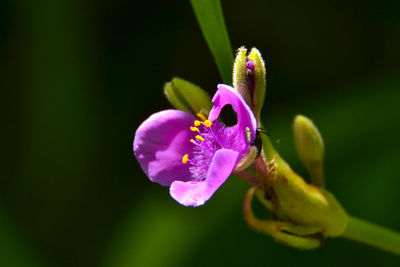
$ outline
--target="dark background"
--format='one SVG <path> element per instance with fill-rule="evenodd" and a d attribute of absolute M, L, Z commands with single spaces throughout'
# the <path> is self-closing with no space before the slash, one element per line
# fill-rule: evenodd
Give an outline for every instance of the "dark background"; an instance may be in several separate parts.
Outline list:
<path fill-rule="evenodd" d="M 0 1 L 0 151 L 0 266 L 318 266 L 393 266 L 400 263 L 399 257 L 344 239 L 329 239 L 323 247 L 312 251 L 300 251 L 276 243 L 268 236 L 257 233 L 247 226 L 242 215 L 241 204 L 248 185 L 234 176 L 228 180 L 205 206 L 185 209 L 170 198 L 167 188 L 151 183 L 140 169 L 131 149 L 135 130 L 151 113 L 171 107 L 162 95 L 163 84 L 175 75 L 191 81 L 213 94 L 220 79 L 216 66 L 203 38 L 188 1 L 131 1 L 25 0 L 27 1 Z M 400 6 L 399 1 L 259 1 L 243 1 L 222 1 L 224 13 L 233 48 L 257 46 L 263 54 L 267 69 L 267 96 L 262 115 L 279 152 L 301 175 L 307 175 L 294 152 L 291 124 L 295 114 L 302 113 L 313 119 L 323 135 L 326 147 L 327 186 L 351 214 L 399 231 L 400 176 L 399 172 L 400 124 Z"/>

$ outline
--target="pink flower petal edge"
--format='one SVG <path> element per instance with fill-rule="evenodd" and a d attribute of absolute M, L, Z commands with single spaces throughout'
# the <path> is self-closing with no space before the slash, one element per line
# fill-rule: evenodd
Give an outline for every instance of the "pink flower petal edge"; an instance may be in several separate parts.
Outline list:
<path fill-rule="evenodd" d="M 179 203 L 185 206 L 199 206 L 204 204 L 214 193 L 226 180 L 232 172 L 236 165 L 239 153 L 233 150 L 221 149 L 215 153 L 213 158 L 205 180 L 201 181 L 190 181 L 186 182 L 176 181 L 171 184 L 170 191 L 171 196 Z"/>

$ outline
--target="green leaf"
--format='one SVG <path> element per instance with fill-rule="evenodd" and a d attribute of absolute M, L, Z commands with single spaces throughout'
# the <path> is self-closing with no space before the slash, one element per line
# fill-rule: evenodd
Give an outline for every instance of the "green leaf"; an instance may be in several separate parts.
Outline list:
<path fill-rule="evenodd" d="M 229 39 L 224 20 L 220 0 L 191 0 L 191 3 L 203 34 L 210 49 L 213 55 L 222 78 L 223 82 L 227 84 L 232 84 L 233 51 Z"/>

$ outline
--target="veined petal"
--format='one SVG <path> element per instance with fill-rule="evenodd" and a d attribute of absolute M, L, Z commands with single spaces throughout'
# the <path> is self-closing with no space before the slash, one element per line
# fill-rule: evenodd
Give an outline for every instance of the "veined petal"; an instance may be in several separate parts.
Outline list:
<path fill-rule="evenodd" d="M 189 165 L 182 163 L 182 156 L 193 151 L 193 144 L 188 141 L 194 137 L 194 133 L 188 129 L 193 123 L 196 118 L 190 114 L 177 110 L 165 110 L 152 115 L 140 125 L 135 134 L 133 145 L 134 153 L 141 167 L 151 181 L 155 182 L 168 187 L 174 180 L 185 181 L 190 180 Z"/>
<path fill-rule="evenodd" d="M 187 181 L 189 182 L 176 181 L 171 184 L 170 191 L 171 196 L 179 203 L 185 206 L 199 206 L 204 204 L 225 181 L 233 171 L 237 163 L 239 155 L 237 151 L 226 149 L 219 149 L 214 155 L 210 166 L 208 170 L 206 179 L 202 181 Z"/>
<path fill-rule="evenodd" d="M 257 122 L 253 113 L 250 108 L 246 103 L 242 96 L 235 89 L 230 86 L 222 84 L 218 84 L 218 90 L 212 100 L 214 105 L 209 114 L 209 120 L 213 121 L 217 119 L 221 111 L 224 106 L 230 104 L 235 112 L 237 113 L 237 125 L 233 126 L 233 131 L 237 132 L 240 137 L 240 142 L 238 143 L 238 147 L 232 149 L 239 151 L 241 153 L 245 153 L 247 150 L 249 144 L 254 140 L 257 127 Z M 250 140 L 248 140 L 246 129 L 247 128 L 250 135 Z"/>

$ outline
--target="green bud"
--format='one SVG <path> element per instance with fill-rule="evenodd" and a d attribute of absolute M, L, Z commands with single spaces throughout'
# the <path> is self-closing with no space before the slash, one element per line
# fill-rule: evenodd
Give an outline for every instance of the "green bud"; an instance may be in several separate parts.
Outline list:
<path fill-rule="evenodd" d="M 233 70 L 233 85 L 239 92 L 253 111 L 257 119 L 259 118 L 261 109 L 264 101 L 266 88 L 266 74 L 265 65 L 260 53 L 256 48 L 253 48 L 248 56 L 246 56 L 247 52 L 247 48 L 242 47 L 238 49 L 238 51 L 235 60 Z"/>
<path fill-rule="evenodd" d="M 278 214 L 284 214 L 284 219 L 301 226 L 310 226 L 321 229 L 320 231 L 324 236 L 333 237 L 341 235 L 345 230 L 347 226 L 348 218 L 347 214 L 340 204 L 331 193 L 321 188 L 305 183 L 303 179 L 286 166 L 285 169 L 280 171 L 274 179 L 272 183 L 278 207 Z M 283 162 L 279 164 L 285 164 Z"/>
<path fill-rule="evenodd" d="M 323 177 L 323 166 L 324 146 L 322 138 L 317 128 L 310 119 L 306 117 L 301 115 L 297 115 L 294 120 L 293 126 L 294 132 L 295 143 L 298 154 L 300 158 L 306 166 L 309 171 L 314 182 L 318 186 L 324 186 Z"/>
<path fill-rule="evenodd" d="M 174 107 L 178 109 L 186 112 L 190 112 L 194 114 L 201 113 L 207 115 L 210 110 L 212 106 L 211 100 L 208 94 L 204 90 L 197 86 L 189 82 L 179 78 L 173 78 L 171 82 L 167 82 L 164 87 L 164 93 L 169 101 Z"/>
<path fill-rule="evenodd" d="M 313 249 L 321 246 L 324 241 L 323 235 L 319 232 L 321 228 L 316 228 L 312 226 L 305 226 L 295 225 L 292 223 L 287 221 L 267 220 L 261 220 L 254 215 L 252 209 L 252 200 L 254 195 L 259 193 L 263 194 L 265 193 L 256 187 L 252 187 L 247 192 L 244 201 L 243 210 L 245 219 L 249 226 L 256 230 L 270 235 L 277 241 L 284 244 L 301 249 Z"/>

